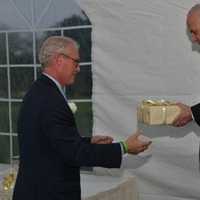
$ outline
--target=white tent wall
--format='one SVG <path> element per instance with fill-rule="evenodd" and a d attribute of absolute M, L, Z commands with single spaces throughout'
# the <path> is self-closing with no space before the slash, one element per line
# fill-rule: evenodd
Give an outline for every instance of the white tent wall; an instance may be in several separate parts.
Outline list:
<path fill-rule="evenodd" d="M 129 170 L 137 176 L 141 199 L 155 200 L 186 199 L 200 199 L 200 176 L 198 159 L 200 128 L 195 123 L 191 123 L 185 127 L 181 128 L 177 128 L 160 126 L 148 127 L 137 124 L 136 115 L 137 104 L 143 99 L 150 98 L 157 98 L 180 101 L 190 105 L 200 102 L 200 90 L 199 86 L 200 70 L 200 56 L 198 46 L 191 44 L 186 27 L 186 15 L 189 9 L 199 1 L 191 0 L 127 0 L 123 1 L 119 0 L 77 0 L 92 22 L 93 28 L 92 58 L 93 62 L 93 99 L 94 121 L 94 133 L 105 133 L 111 135 L 117 140 L 124 139 L 139 127 L 143 130 L 146 135 L 152 138 L 153 142 L 151 149 L 151 154 L 142 155 L 137 157 L 130 156 L 124 165 L 128 168 L 138 168 Z M 138 166 L 138 160 L 142 161 Z M 137 159 L 137 166 L 134 166 L 136 161 Z"/>

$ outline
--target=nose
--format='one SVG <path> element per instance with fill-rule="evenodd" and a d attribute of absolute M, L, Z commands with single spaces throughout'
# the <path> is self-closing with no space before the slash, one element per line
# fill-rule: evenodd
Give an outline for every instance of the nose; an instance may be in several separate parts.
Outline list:
<path fill-rule="evenodd" d="M 80 66 L 81 65 L 77 64 L 76 69 L 77 73 L 80 72 Z"/>
<path fill-rule="evenodd" d="M 191 35 L 191 39 L 193 43 L 197 42 L 197 37 L 193 32 Z"/>

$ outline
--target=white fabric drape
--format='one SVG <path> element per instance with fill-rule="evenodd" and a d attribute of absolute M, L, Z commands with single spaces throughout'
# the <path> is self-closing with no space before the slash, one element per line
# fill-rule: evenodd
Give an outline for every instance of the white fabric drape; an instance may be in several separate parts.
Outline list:
<path fill-rule="evenodd" d="M 177 0 L 127 0 L 123 1 L 119 0 L 77 0 L 92 22 L 93 26 L 93 48 L 92 52 L 93 66 L 93 99 L 94 121 L 94 133 L 105 133 L 113 136 L 117 141 L 125 138 L 133 132 L 138 127 L 142 129 L 146 135 L 153 139 L 153 145 L 148 155 L 143 155 L 136 157 L 130 156 L 124 159 L 123 168 L 133 168 L 132 172 L 138 176 L 139 188 L 142 199 L 154 200 L 158 197 L 163 196 L 163 199 L 200 199 L 200 194 L 199 190 L 200 180 L 198 158 L 200 128 L 195 123 L 191 123 L 185 127 L 181 128 L 177 128 L 161 126 L 148 127 L 143 125 L 137 124 L 136 113 L 137 105 L 142 99 L 151 98 L 155 98 L 180 101 L 190 105 L 200 102 L 200 89 L 199 85 L 200 71 L 200 60 L 199 47 L 191 44 L 186 27 L 186 15 L 189 9 L 199 1 Z"/>
<path fill-rule="evenodd" d="M 132 176 L 126 176 L 122 175 L 117 177 L 107 176 L 98 175 L 98 173 L 95 175 L 86 175 L 82 174 L 81 179 L 82 183 L 81 188 L 82 186 L 82 199 L 85 200 L 139 200 L 138 191 L 137 189 L 136 178 Z"/>

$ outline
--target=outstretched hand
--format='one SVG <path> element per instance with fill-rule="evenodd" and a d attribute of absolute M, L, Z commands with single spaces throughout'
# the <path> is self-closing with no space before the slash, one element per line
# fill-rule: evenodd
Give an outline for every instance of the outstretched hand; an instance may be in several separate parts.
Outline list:
<path fill-rule="evenodd" d="M 148 149 L 149 146 L 152 142 L 149 137 L 148 141 L 147 139 L 144 140 L 143 138 L 148 138 L 144 136 L 143 136 L 141 131 L 135 131 L 137 132 L 127 138 L 126 141 L 125 141 L 128 147 L 128 153 L 133 154 L 137 154 L 144 151 Z"/>

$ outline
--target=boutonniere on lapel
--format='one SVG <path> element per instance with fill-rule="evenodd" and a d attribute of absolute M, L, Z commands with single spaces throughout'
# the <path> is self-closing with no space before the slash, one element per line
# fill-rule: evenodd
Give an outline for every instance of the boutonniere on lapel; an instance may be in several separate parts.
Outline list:
<path fill-rule="evenodd" d="M 69 102 L 68 104 L 73 114 L 75 114 L 77 110 L 78 109 L 76 104 L 73 102 Z"/>

